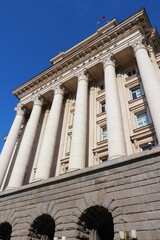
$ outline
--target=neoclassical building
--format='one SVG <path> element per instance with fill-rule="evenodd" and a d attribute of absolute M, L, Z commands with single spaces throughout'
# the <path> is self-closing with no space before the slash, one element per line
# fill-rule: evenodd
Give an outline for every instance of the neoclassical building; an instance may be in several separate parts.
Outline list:
<path fill-rule="evenodd" d="M 0 239 L 4 240 L 43 239 L 49 240 L 53 239 L 94 239 L 109 240 L 130 239 L 123 236 L 130 234 L 132 239 L 145 240 L 160 240 L 160 187 L 159 183 L 160 171 L 160 149 L 159 145 L 160 141 L 160 40 L 157 30 L 152 27 L 144 9 L 136 13 L 120 23 L 115 19 L 98 29 L 95 33 L 65 52 L 60 53 L 49 61 L 53 65 L 12 92 L 20 100 L 15 109 L 16 113 L 11 129 L 7 136 L 0 158 Z"/>

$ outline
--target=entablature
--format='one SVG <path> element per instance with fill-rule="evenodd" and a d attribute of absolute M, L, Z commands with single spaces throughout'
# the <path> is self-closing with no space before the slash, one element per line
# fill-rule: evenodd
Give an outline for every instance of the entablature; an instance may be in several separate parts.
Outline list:
<path fill-rule="evenodd" d="M 74 68 L 77 68 L 86 61 L 91 61 L 93 57 L 101 52 L 103 55 L 103 51 L 107 49 L 107 51 L 116 48 L 118 49 L 120 47 L 120 43 L 117 47 L 117 43 L 120 42 L 122 46 L 125 40 L 129 36 L 137 31 L 142 33 L 145 37 L 145 38 L 149 37 L 152 29 L 147 16 L 144 9 L 143 9 L 118 25 L 117 21 L 115 19 L 108 23 L 91 36 L 78 44 L 72 48 L 65 52 L 61 53 L 51 60 L 54 65 L 50 67 L 32 79 L 13 91 L 13 94 L 19 99 L 21 99 L 37 89 L 42 88 L 45 84 L 45 86 L 51 83 L 53 84 L 57 82 L 61 78 L 70 74 L 74 71 Z M 111 28 L 107 28 L 108 25 Z"/>

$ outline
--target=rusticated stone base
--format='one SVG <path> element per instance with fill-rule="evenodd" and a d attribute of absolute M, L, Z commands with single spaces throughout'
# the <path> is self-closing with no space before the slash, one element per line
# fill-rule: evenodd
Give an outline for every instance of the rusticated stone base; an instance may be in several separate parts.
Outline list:
<path fill-rule="evenodd" d="M 34 225 L 37 218 L 42 215 L 50 216 L 54 219 L 55 225 L 55 232 L 54 236 L 60 238 L 65 235 L 67 240 L 87 238 L 88 234 L 87 230 L 83 231 L 83 226 L 80 226 L 79 219 L 83 212 L 90 207 L 98 205 L 106 208 L 111 214 L 113 218 L 115 239 L 119 239 L 118 231 L 123 230 L 129 230 L 133 229 L 137 230 L 138 240 L 156 240 L 160 239 L 160 155 L 160 148 L 158 147 L 151 150 L 134 155 L 116 159 L 91 167 L 85 169 L 72 172 L 53 178 L 47 180 L 29 184 L 14 190 L 5 190 L 0 193 L 0 223 L 9 222 L 12 228 L 11 239 L 15 240 L 32 239 L 36 239 L 36 237 L 29 237 L 31 229 Z M 0 232 L 2 231 L 0 224 Z"/>

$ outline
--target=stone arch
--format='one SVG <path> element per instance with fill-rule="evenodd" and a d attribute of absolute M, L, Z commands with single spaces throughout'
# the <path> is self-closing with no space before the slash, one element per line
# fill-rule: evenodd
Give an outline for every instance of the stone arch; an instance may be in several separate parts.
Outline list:
<path fill-rule="evenodd" d="M 103 240 L 113 240 L 114 238 L 114 228 L 113 219 L 111 213 L 105 207 L 97 205 L 95 205 L 88 208 L 83 212 L 79 218 L 79 222 L 78 222 L 80 233 L 80 239 L 84 239 Z"/>
<path fill-rule="evenodd" d="M 10 240 L 12 231 L 12 225 L 11 227 L 10 223 L 6 222 L 4 222 L 0 224 L 0 239 L 3 240 Z"/>
<path fill-rule="evenodd" d="M 55 222 L 53 218 L 48 214 L 42 214 L 34 220 L 30 227 L 28 236 L 30 237 L 27 239 L 34 240 L 38 239 L 45 240 L 53 240 L 54 235 L 55 231 Z"/>
<path fill-rule="evenodd" d="M 15 225 L 16 225 L 17 221 L 18 220 L 16 215 L 14 209 L 10 210 L 2 211 L 0 213 L 0 223 L 6 222 L 10 222 L 10 223 L 12 226 L 13 229 Z"/>

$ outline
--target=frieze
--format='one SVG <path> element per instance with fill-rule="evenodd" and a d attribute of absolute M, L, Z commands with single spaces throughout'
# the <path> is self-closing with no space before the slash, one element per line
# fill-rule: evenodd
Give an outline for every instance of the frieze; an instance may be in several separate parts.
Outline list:
<path fill-rule="evenodd" d="M 106 32 L 102 33 L 99 31 L 95 33 L 89 38 L 91 38 L 90 42 L 88 39 L 87 41 L 83 43 L 83 41 L 80 43 L 76 45 L 78 46 L 72 53 L 72 49 L 67 51 L 63 53 L 63 58 L 62 58 L 52 66 L 32 79 L 27 84 L 23 84 L 20 88 L 13 90 L 13 94 L 20 99 L 24 97 L 31 92 L 33 92 L 35 88 L 36 89 L 49 82 L 54 79 L 55 82 L 57 78 L 57 77 L 61 75 L 65 74 L 65 72 L 70 70 L 74 68 L 76 65 L 81 63 L 92 58 L 95 53 L 95 52 L 102 51 L 107 47 L 114 45 L 116 41 L 120 41 L 120 38 L 123 38 L 123 35 L 127 33 L 129 31 L 135 31 L 140 25 L 143 21 L 143 26 L 141 25 L 142 28 L 144 28 L 144 21 L 145 15 L 143 9 L 138 16 L 133 18 L 132 17 L 112 28 Z M 138 27 L 137 28 L 137 23 L 138 19 L 139 21 Z M 146 24 L 148 28 L 147 22 L 146 20 Z M 68 55 L 66 54 L 71 53 Z"/>

